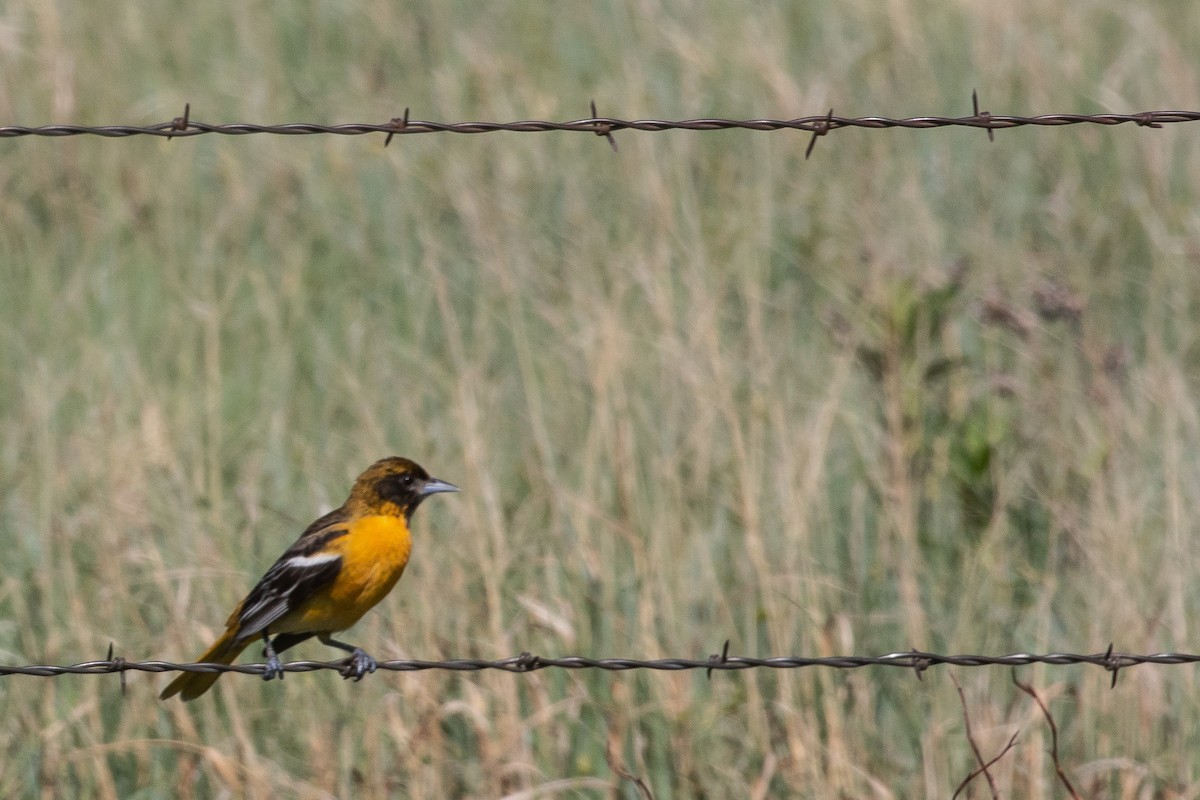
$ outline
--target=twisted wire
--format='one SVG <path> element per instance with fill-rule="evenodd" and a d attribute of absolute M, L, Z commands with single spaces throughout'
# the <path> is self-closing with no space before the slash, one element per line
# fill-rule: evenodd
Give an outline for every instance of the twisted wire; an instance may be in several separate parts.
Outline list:
<path fill-rule="evenodd" d="M 1092 654 L 1056 653 L 1041 654 L 1017 653 L 997 656 L 977 655 L 947 655 L 917 651 L 895 652 L 878 656 L 838 656 L 824 657 L 774 656 L 761 658 L 720 654 L 702 658 L 591 658 L 580 656 L 550 657 L 525 653 L 504 659 L 392 660 L 378 662 L 378 670 L 401 672 L 438 670 L 462 672 L 497 670 L 514 673 L 525 673 L 548 669 L 627 671 L 634 670 L 680 671 L 685 670 L 732 671 L 761 668 L 774 669 L 825 668 L 854 669 L 872 666 L 911 669 L 919 674 L 934 666 L 947 665 L 962 667 L 1008 666 L 1012 667 L 1036 664 L 1097 666 L 1111 672 L 1144 664 L 1175 665 L 1200 663 L 1200 654 L 1176 653 L 1137 654 L 1109 652 Z M 181 663 L 157 660 L 132 661 L 110 655 L 108 658 L 69 665 L 20 665 L 0 666 L 0 676 L 58 677 L 65 675 L 97 675 L 132 672 L 190 672 L 201 673 L 224 672 L 262 676 L 268 666 L 262 663 L 222 664 L 201 662 Z M 345 668 L 345 661 L 293 661 L 282 664 L 284 672 L 340 671 Z"/>
<path fill-rule="evenodd" d="M 1200 111 L 1166 110 L 1121 114 L 1087 114 L 1057 113 L 1032 116 L 995 115 L 985 111 L 962 117 L 929 116 L 893 118 L 875 116 L 843 117 L 829 114 L 788 119 L 746 119 L 702 118 L 675 120 L 618 118 L 598 116 L 566 121 L 528 120 L 507 122 L 489 121 L 441 122 L 411 119 L 406 115 L 383 122 L 328 124 L 300 122 L 273 124 L 242 122 L 212 124 L 190 119 L 190 103 L 183 117 L 148 125 L 117 124 L 107 125 L 52 124 L 39 126 L 0 125 L 0 138 L 94 136 L 117 138 L 137 136 L 181 138 L 212 134 L 232 136 L 263 134 L 286 136 L 385 134 L 389 140 L 396 135 L 431 133 L 478 134 L 500 132 L 582 132 L 607 137 L 618 131 L 660 132 L 674 130 L 706 131 L 739 129 L 757 131 L 794 130 L 820 136 L 844 127 L 877 130 L 898 128 L 920 130 L 953 127 L 979 128 L 990 132 L 1028 126 L 1054 127 L 1084 124 L 1110 126 L 1127 124 L 1157 128 L 1168 124 L 1200 121 Z"/>

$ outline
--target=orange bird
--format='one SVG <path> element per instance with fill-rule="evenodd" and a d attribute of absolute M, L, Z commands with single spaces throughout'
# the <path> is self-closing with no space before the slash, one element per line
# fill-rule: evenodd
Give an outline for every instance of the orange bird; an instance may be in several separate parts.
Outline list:
<path fill-rule="evenodd" d="M 229 664 L 255 639 L 262 638 L 267 665 L 264 680 L 285 676 L 277 655 L 315 635 L 323 643 L 349 652 L 341 675 L 357 680 L 376 669 L 376 661 L 358 647 L 331 639 L 331 633 L 349 628 L 391 591 L 407 565 L 411 549 L 410 523 L 413 512 L 425 498 L 437 493 L 458 491 L 458 487 L 430 476 L 422 467 L 407 458 L 391 457 L 376 462 L 358 477 L 345 504 L 312 523 L 263 576 L 231 614 L 221 637 L 195 661 Z M 182 673 L 161 692 L 161 700 L 179 694 L 185 702 L 201 696 L 222 673 Z"/>

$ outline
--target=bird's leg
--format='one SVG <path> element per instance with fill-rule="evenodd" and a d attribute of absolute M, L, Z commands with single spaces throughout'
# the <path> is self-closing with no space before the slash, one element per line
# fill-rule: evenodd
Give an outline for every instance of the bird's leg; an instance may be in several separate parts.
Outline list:
<path fill-rule="evenodd" d="M 377 668 L 377 661 L 358 647 L 335 640 L 327 633 L 317 635 L 321 642 L 327 645 L 338 648 L 350 653 L 341 672 L 342 676 L 347 679 L 352 678 L 356 681 L 361 680 L 365 674 L 375 672 Z"/>
<path fill-rule="evenodd" d="M 269 630 L 264 629 L 262 635 L 264 643 L 263 655 L 266 660 L 266 669 L 262 675 L 263 681 L 269 681 L 275 678 L 284 679 L 285 673 L 270 639 Z"/>
<path fill-rule="evenodd" d="M 315 635 L 311 633 L 292 633 L 290 634 L 278 634 L 273 638 L 272 645 L 276 654 L 280 655 L 291 648 Z"/>

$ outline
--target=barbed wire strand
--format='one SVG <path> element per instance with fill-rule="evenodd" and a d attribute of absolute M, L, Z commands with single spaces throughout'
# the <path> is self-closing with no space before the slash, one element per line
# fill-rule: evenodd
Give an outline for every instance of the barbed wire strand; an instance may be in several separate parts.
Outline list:
<path fill-rule="evenodd" d="M 842 128 L 923 130 L 951 127 L 984 128 L 992 138 L 995 131 L 1029 126 L 1052 127 L 1086 124 L 1109 126 L 1131 124 L 1141 127 L 1160 128 L 1168 124 L 1200 121 L 1200 111 L 1165 110 L 1120 114 L 1091 114 L 1057 113 L 1031 116 L 999 115 L 979 110 L 978 96 L 972 92 L 973 115 L 962 117 L 926 116 L 903 118 L 834 116 L 832 108 L 824 115 L 782 119 L 748 119 L 700 118 L 677 120 L 645 119 L 631 120 L 597 116 L 593 103 L 591 117 L 569 121 L 525 120 L 508 122 L 486 121 L 441 122 L 411 119 L 407 107 L 403 115 L 384 122 L 328 124 L 301 122 L 270 124 L 243 122 L 212 124 L 191 119 L 191 103 L 186 104 L 184 114 L 169 121 L 147 125 L 118 124 L 112 125 L 51 124 L 40 126 L 0 125 L 0 138 L 94 136 L 113 138 L 151 136 L 171 139 L 213 134 L 233 136 L 264 134 L 288 136 L 385 134 L 385 145 L 396 135 L 431 133 L 478 134 L 500 132 L 578 132 L 602 136 L 616 149 L 613 133 L 626 130 L 652 132 L 676 130 L 707 131 L 739 129 L 757 131 L 792 130 L 811 133 L 810 152 L 817 138 Z"/>
<path fill-rule="evenodd" d="M 1037 664 L 1097 666 L 1115 674 L 1122 669 L 1145 664 L 1172 665 L 1200 663 L 1200 654 L 1177 653 L 1135 654 L 1114 652 L 1110 649 L 1104 653 L 1092 654 L 1053 653 L 1045 654 L 1017 653 L 999 656 L 973 655 L 946 655 L 918 651 L 896 652 L 879 656 L 843 656 L 821 657 L 779 656 L 761 658 L 716 654 L 703 659 L 673 658 L 656 659 L 564 657 L 555 658 L 525 653 L 505 659 L 393 660 L 378 662 L 378 670 L 401 672 L 437 670 L 464 672 L 491 670 L 526 673 L 548 669 L 595 669 L 611 671 L 651 670 L 668 671 L 698 670 L 715 671 L 736 671 L 755 668 L 790 669 L 818 667 L 852 669 L 874 666 L 912 669 L 919 678 L 925 670 L 940 665 L 967 667 L 1002 666 L 1014 667 Z M 159 660 L 133 661 L 113 656 L 111 649 L 107 658 L 70 665 L 42 665 L 0 666 L 0 676 L 58 677 L 65 675 L 97 675 L 132 672 L 164 673 L 169 672 L 262 674 L 268 669 L 264 663 L 224 664 L 202 662 L 180 663 Z M 284 672 L 343 671 L 346 661 L 292 661 L 282 665 Z"/>

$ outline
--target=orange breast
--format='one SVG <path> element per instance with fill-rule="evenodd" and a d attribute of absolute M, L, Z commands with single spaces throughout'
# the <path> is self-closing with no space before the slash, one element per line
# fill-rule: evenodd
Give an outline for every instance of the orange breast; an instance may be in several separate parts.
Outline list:
<path fill-rule="evenodd" d="M 411 553 L 411 537 L 403 516 L 369 516 L 356 521 L 347 535 L 334 541 L 333 547 L 342 557 L 341 571 L 331 586 L 316 595 L 283 626 L 273 625 L 272 631 L 339 631 L 351 626 L 389 593 L 402 574 Z"/>

